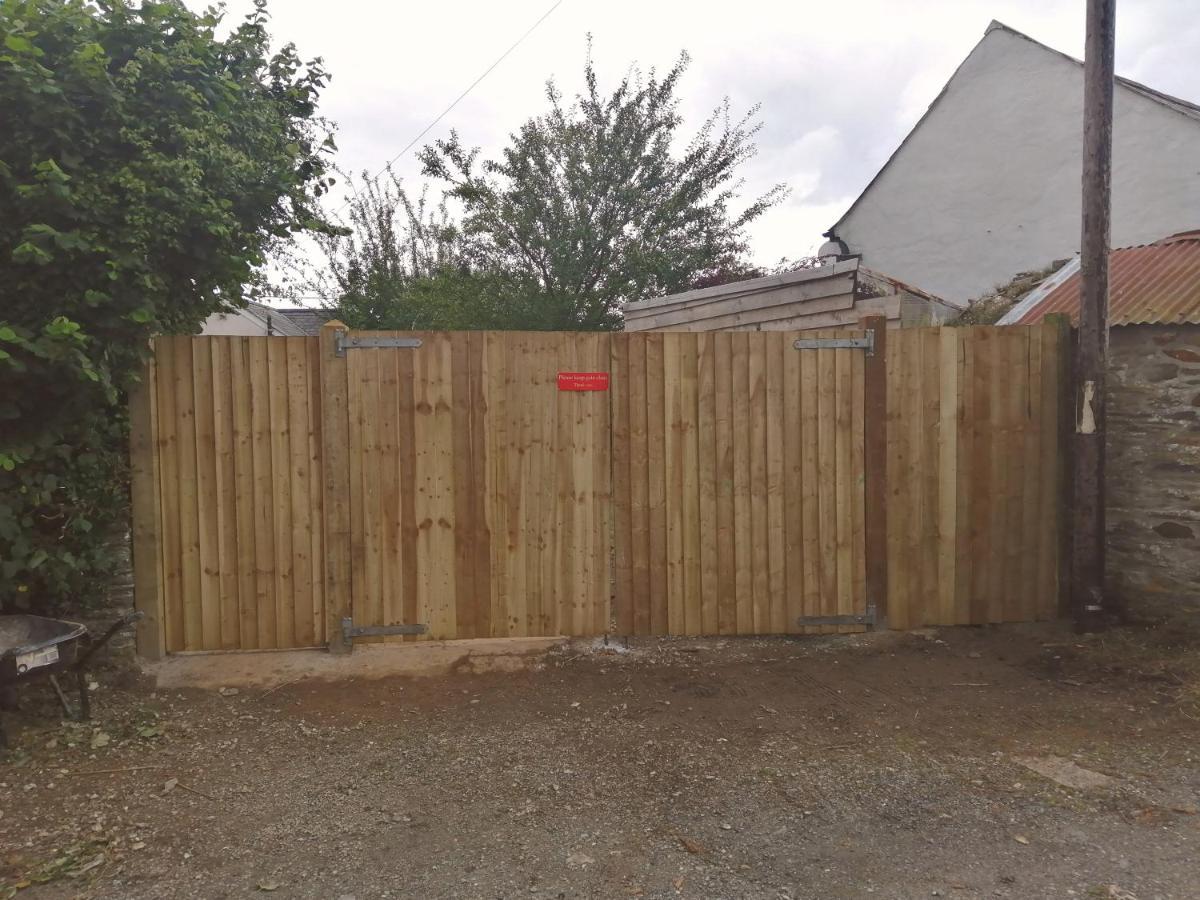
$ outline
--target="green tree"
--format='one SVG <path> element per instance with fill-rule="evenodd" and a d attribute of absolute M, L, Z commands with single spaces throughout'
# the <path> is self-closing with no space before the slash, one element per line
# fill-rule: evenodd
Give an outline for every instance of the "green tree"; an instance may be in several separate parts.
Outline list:
<path fill-rule="evenodd" d="M 536 294 L 502 272 L 489 269 L 476 237 L 463 233 L 444 202 L 431 206 L 425 191 L 415 198 L 409 194 L 399 177 L 389 168 L 377 178 L 364 174 L 361 180 L 344 179 L 352 194 L 345 224 L 315 238 L 324 264 L 312 271 L 300 249 L 292 252 L 286 266 L 302 294 L 334 299 L 334 315 L 352 327 L 402 330 L 536 327 L 537 320 L 528 307 Z"/>
<path fill-rule="evenodd" d="M 728 100 L 716 108 L 689 140 L 683 140 L 677 88 L 689 62 L 685 53 L 661 79 L 652 69 L 645 78 L 634 68 L 608 94 L 601 91 L 590 51 L 584 69 L 584 89 L 569 106 L 553 81 L 547 83 L 548 112 L 523 124 L 499 160 L 479 162 L 479 149 L 466 150 L 456 133 L 420 152 L 425 174 L 448 183 L 450 196 L 463 205 L 465 235 L 475 240 L 479 264 L 489 271 L 503 272 L 537 292 L 543 328 L 596 329 L 619 327 L 622 303 L 686 289 L 701 281 L 746 268 L 744 227 L 782 199 L 786 190 L 779 185 L 735 213 L 732 208 L 741 187 L 737 169 L 756 152 L 757 106 L 740 119 L 732 120 Z"/>
<path fill-rule="evenodd" d="M 0 0 L 0 303 L 0 605 L 45 608 L 64 598 L 86 599 L 104 587 L 100 576 L 110 561 L 105 532 L 125 514 L 123 393 L 135 382 L 152 333 L 193 331 L 212 312 L 243 303 L 247 286 L 273 246 L 301 230 L 322 228 L 316 200 L 328 187 L 325 156 L 333 146 L 317 113 L 318 96 L 328 79 L 319 59 L 305 63 L 290 44 L 271 53 L 264 2 L 224 38 L 216 37 L 221 12 L 190 13 L 180 2 L 53 0 Z"/>

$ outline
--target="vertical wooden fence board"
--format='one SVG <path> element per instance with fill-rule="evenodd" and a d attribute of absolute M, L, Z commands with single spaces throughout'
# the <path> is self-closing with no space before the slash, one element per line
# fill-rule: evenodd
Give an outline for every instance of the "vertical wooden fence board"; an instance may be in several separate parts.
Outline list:
<path fill-rule="evenodd" d="M 451 401 L 450 342 L 447 335 L 430 336 L 415 357 L 415 415 L 413 439 L 416 450 L 416 517 L 419 529 L 416 557 L 418 575 L 417 618 L 428 624 L 430 639 L 454 638 L 456 622 L 454 605 L 456 576 L 454 551 L 453 450 Z"/>
<path fill-rule="evenodd" d="M 321 347 L 318 339 L 311 338 L 306 341 L 308 391 L 308 423 L 309 494 L 311 503 L 310 556 L 312 568 L 312 593 L 311 602 L 312 636 L 315 645 L 324 645 L 328 640 L 325 625 L 325 584 L 326 580 L 325 561 L 322 439 L 323 433 L 323 413 L 321 403 Z"/>
<path fill-rule="evenodd" d="M 804 614 L 804 549 L 803 470 L 804 452 L 802 422 L 802 397 L 801 374 L 803 353 L 794 348 L 794 340 L 799 337 L 800 332 L 783 332 L 782 337 L 782 387 L 780 392 L 783 456 L 783 475 L 782 496 L 784 524 L 784 553 L 783 576 L 785 589 L 784 620 L 785 633 L 799 633 L 802 629 L 798 621 Z"/>
<path fill-rule="evenodd" d="M 275 647 L 293 647 L 295 634 L 294 575 L 290 463 L 289 388 L 287 373 L 287 351 L 286 340 L 270 340 L 267 345 L 267 356 L 270 385 L 271 459 L 271 502 L 274 508 L 275 577 L 276 597 L 275 622 L 276 628 Z"/>
<path fill-rule="evenodd" d="M 680 333 L 664 333 L 662 337 L 662 371 L 663 413 L 664 417 L 662 467 L 657 474 L 663 485 L 663 516 L 666 534 L 664 564 L 667 614 L 664 634 L 686 634 L 684 611 L 685 595 L 683 565 L 684 528 L 682 499 L 683 489 L 683 471 L 684 417 L 682 395 L 681 346 L 686 336 Z"/>
<path fill-rule="evenodd" d="M 1028 373 L 1026 388 L 1021 397 L 1017 412 L 1022 421 L 1023 439 L 1021 466 L 1017 473 L 1021 484 L 1017 515 L 1018 523 L 1012 546 L 1016 564 L 1020 573 L 1021 591 L 1016 615 L 1023 621 L 1037 620 L 1040 603 L 1040 587 L 1037 577 L 1039 558 L 1043 549 L 1036 545 L 1030 546 L 1029 536 L 1038 534 L 1039 528 L 1038 516 L 1041 511 L 1041 419 L 1039 408 L 1042 396 L 1041 383 L 1043 373 L 1041 337 L 1041 326 L 1025 326 L 1025 357 Z"/>
<path fill-rule="evenodd" d="M 819 486 L 822 475 L 819 466 L 819 372 L 817 351 L 798 351 L 801 360 L 799 401 L 801 417 L 801 458 L 802 474 L 798 502 L 801 507 L 802 531 L 802 570 L 803 574 L 802 617 L 813 617 L 821 614 L 821 571 L 820 558 L 822 550 L 820 541 Z M 803 633 L 816 633 L 821 630 L 813 626 L 803 626 Z"/>
<path fill-rule="evenodd" d="M 736 524 L 736 507 L 734 477 L 735 470 L 733 400 L 734 333 L 718 333 L 713 335 L 714 347 L 714 416 L 716 483 L 717 621 L 718 633 L 724 635 L 737 633 L 737 597 L 735 540 Z"/>
<path fill-rule="evenodd" d="M 289 476 L 293 586 L 292 605 L 294 610 L 291 642 L 293 646 L 314 646 L 316 641 L 312 615 L 314 570 L 312 563 L 312 500 L 310 494 L 310 473 L 309 372 L 308 339 L 303 337 L 288 337 L 283 339 L 286 345 L 287 359 L 286 365 L 288 389 L 287 425 L 289 452 Z"/>
<path fill-rule="evenodd" d="M 631 598 L 633 625 L 633 634 L 651 634 L 649 492 L 650 467 L 649 458 L 649 436 L 647 428 L 647 377 L 646 352 L 649 334 L 623 335 L 629 347 L 630 437 L 630 492 L 632 589 Z"/>
<path fill-rule="evenodd" d="M 937 346 L 939 406 L 937 428 L 937 471 L 939 482 L 937 505 L 937 579 L 938 595 L 936 621 L 942 624 L 954 624 L 958 618 L 956 601 L 958 549 L 956 545 L 958 513 L 958 478 L 961 374 L 959 353 L 961 329 L 944 328 L 934 333 Z"/>
<path fill-rule="evenodd" d="M 591 446 L 595 492 L 590 502 L 593 508 L 593 521 L 597 524 L 592 533 L 593 548 L 590 555 L 592 595 L 592 633 L 608 632 L 612 624 L 611 596 L 612 592 L 612 531 L 613 527 L 612 446 L 612 405 L 610 392 L 602 392 L 592 396 L 589 414 L 592 418 Z M 611 386 L 611 347 L 614 337 L 608 334 L 592 335 L 595 346 L 594 355 L 596 369 L 610 372 L 609 382 Z"/>
<path fill-rule="evenodd" d="M 258 645 L 257 612 L 257 585 L 255 580 L 257 535 L 255 526 L 252 409 L 252 391 L 249 358 L 249 337 L 240 337 L 230 343 L 230 378 L 232 382 L 234 499 L 236 510 L 238 649 L 256 649 Z"/>
<path fill-rule="evenodd" d="M 554 545 L 552 557 L 555 569 L 553 591 L 555 602 L 553 629 L 560 633 L 573 635 L 582 633 L 578 614 L 582 612 L 584 598 L 580 593 L 580 584 L 586 581 L 585 571 L 588 535 L 591 523 L 581 521 L 580 513 L 585 508 L 578 502 L 585 491 L 588 463 L 582 403 L 577 392 L 556 391 L 554 402 L 557 408 L 555 437 L 556 449 L 565 456 L 555 468 L 556 495 L 553 507 L 554 523 L 551 535 Z M 574 371 L 586 366 L 579 351 L 580 335 L 572 335 L 558 343 L 557 371 Z"/>
<path fill-rule="evenodd" d="M 415 624 L 420 622 L 417 604 L 417 589 L 418 575 L 416 561 L 419 526 L 416 514 L 416 448 L 414 430 L 416 402 L 415 352 L 400 349 L 395 355 L 398 381 L 396 408 L 398 451 L 396 461 L 400 491 L 400 547 L 398 555 L 401 567 L 401 582 L 397 589 L 398 600 L 393 601 L 392 608 L 400 613 L 394 621 L 404 624 Z M 416 636 L 406 636 L 404 641 L 415 641 Z"/>
<path fill-rule="evenodd" d="M 887 366 L 889 343 L 885 315 L 871 315 L 863 318 L 860 324 L 872 338 L 874 348 L 862 359 L 862 413 L 863 535 L 861 548 L 863 553 L 862 589 L 868 609 L 874 608 L 879 626 L 886 627 L 890 620 L 889 601 L 887 590 L 888 556 L 888 492 L 887 488 L 888 422 Z"/>
<path fill-rule="evenodd" d="M 573 359 L 577 359 L 574 334 L 562 335 L 542 335 L 539 356 L 539 368 L 535 383 L 539 386 L 542 440 L 537 454 L 540 470 L 537 480 L 540 508 L 538 520 L 540 532 L 538 547 L 539 577 L 539 614 L 532 626 L 532 633 L 536 635 L 566 633 L 557 623 L 559 605 L 557 601 L 554 563 L 558 537 L 555 531 L 555 523 L 558 516 L 556 486 L 558 468 L 572 468 L 572 460 L 561 458 L 557 420 L 559 414 L 568 415 L 573 401 L 562 402 L 557 390 L 558 346 L 567 343 Z"/>
<path fill-rule="evenodd" d="M 479 332 L 471 332 L 468 336 L 470 375 L 468 383 L 470 416 L 474 525 L 474 548 L 472 564 L 476 594 L 475 629 L 478 637 L 490 637 L 494 635 L 493 625 L 494 593 L 491 565 L 493 535 L 490 522 L 489 485 L 489 471 L 492 449 L 488 439 L 488 429 L 491 404 L 487 392 L 489 381 L 489 363 L 485 335 Z"/>
<path fill-rule="evenodd" d="M 972 551 L 973 507 L 971 500 L 972 492 L 967 488 L 971 483 L 972 463 L 974 456 L 975 402 L 974 397 L 975 359 L 970 338 L 972 331 L 963 327 L 956 343 L 959 356 L 959 404 L 962 411 L 957 432 L 957 463 L 952 488 L 956 496 L 954 549 L 955 555 L 954 589 L 955 597 L 955 617 L 952 624 L 969 624 L 971 620 L 971 588 L 974 581 Z"/>
<path fill-rule="evenodd" d="M 159 485 L 158 506 L 162 524 L 161 551 L 164 651 L 168 653 L 184 650 L 182 547 L 181 542 L 180 489 L 183 478 L 180 473 L 180 451 L 176 407 L 175 368 L 177 364 L 174 340 L 166 336 L 154 339 L 155 369 L 154 391 L 157 410 L 155 450 L 159 456 Z"/>
<path fill-rule="evenodd" d="M 253 506 L 255 513 L 256 541 L 255 588 L 256 625 L 258 648 L 278 648 L 276 623 L 277 619 L 275 570 L 278 551 L 275 539 L 275 519 L 276 501 L 273 490 L 272 464 L 271 387 L 268 359 L 268 337 L 247 338 L 251 392 L 252 463 L 253 467 Z"/>
<path fill-rule="evenodd" d="M 322 466 L 321 491 L 322 527 L 322 544 L 324 551 L 324 611 L 325 637 L 332 653 L 346 653 L 350 648 L 340 627 L 342 618 L 352 614 L 353 566 L 353 495 L 355 490 L 350 469 L 349 452 L 352 417 L 350 399 L 348 360 L 335 352 L 336 338 L 346 332 L 341 322 L 331 321 L 321 328 L 317 343 L 321 418 L 320 455 Z"/>
<path fill-rule="evenodd" d="M 822 616 L 838 615 L 838 469 L 843 469 L 838 458 L 837 427 L 837 385 L 836 358 L 842 353 L 832 349 L 820 349 L 815 352 L 817 372 L 817 452 L 822 471 L 818 474 L 817 495 L 819 556 L 818 561 L 819 599 L 815 614 Z M 817 337 L 830 338 L 829 332 L 816 332 Z M 836 630 L 830 627 L 822 627 L 822 633 Z"/>
<path fill-rule="evenodd" d="M 959 488 L 970 493 L 970 538 L 967 553 L 972 561 L 968 621 L 976 625 L 988 622 L 988 595 L 990 583 L 990 502 L 994 483 L 991 460 L 993 444 L 992 402 L 993 380 L 997 375 L 993 370 L 990 334 L 986 329 L 978 328 L 971 331 L 969 350 L 973 363 L 971 388 L 972 396 L 971 455 L 970 464 L 971 482 Z"/>
<path fill-rule="evenodd" d="M 618 634 L 635 634 L 633 610 L 632 529 L 633 522 L 631 473 L 632 453 L 632 438 L 630 428 L 631 385 L 629 364 L 630 342 L 626 335 L 618 335 L 611 343 L 612 436 L 613 472 L 612 479 L 614 525 L 614 591 L 615 597 L 614 626 Z"/>
<path fill-rule="evenodd" d="M 178 461 L 180 476 L 179 489 L 182 581 L 180 606 L 183 620 L 183 650 L 203 649 L 203 615 L 200 505 L 198 495 L 198 461 L 196 445 L 196 417 L 193 363 L 194 344 L 188 338 L 173 338 L 176 350 L 174 373 L 179 454 Z"/>
<path fill-rule="evenodd" d="M 765 424 L 766 459 L 765 484 L 768 613 L 766 621 L 766 630 L 770 633 L 785 633 L 789 631 L 786 600 L 787 584 L 786 536 L 784 483 L 785 475 L 786 421 L 784 414 L 784 352 L 798 352 L 785 349 L 788 333 L 766 333 L 765 347 L 766 351 Z"/>
<path fill-rule="evenodd" d="M 408 422 L 401 424 L 399 398 L 400 386 L 399 367 L 400 355 L 409 351 L 378 351 L 378 403 L 376 407 L 378 459 L 377 484 L 380 498 L 379 521 L 380 554 L 379 571 L 382 594 L 376 613 L 383 624 L 404 623 L 404 586 L 403 529 L 400 469 L 401 431 L 410 427 Z"/>
<path fill-rule="evenodd" d="M 732 376 L 733 512 L 733 575 L 735 594 L 735 627 L 738 634 L 752 633 L 754 625 L 753 589 L 754 561 L 752 557 L 753 535 L 752 529 L 751 440 L 750 368 L 749 333 L 739 332 L 732 335 Z"/>
<path fill-rule="evenodd" d="M 234 390 L 231 355 L 232 341 L 214 340 L 211 345 L 212 357 L 213 434 L 216 462 L 216 565 L 218 576 L 219 618 L 219 646 L 226 650 L 238 649 L 240 642 L 239 591 L 238 564 L 235 456 Z"/>
<path fill-rule="evenodd" d="M 834 504 L 833 510 L 836 552 L 836 605 L 834 614 L 843 616 L 855 614 L 852 535 L 853 509 L 855 498 L 854 482 L 857 478 L 851 444 L 852 436 L 851 410 L 856 398 L 852 394 L 853 384 L 851 367 L 854 358 L 847 352 L 833 352 L 834 402 L 833 422 L 835 455 Z"/>
<path fill-rule="evenodd" d="M 451 375 L 452 473 L 451 488 L 454 512 L 453 538 L 455 561 L 455 635 L 459 638 L 481 637 L 477 614 L 479 593 L 475 578 L 474 552 L 477 535 L 475 498 L 478 492 L 475 484 L 471 427 L 472 408 L 471 381 L 472 360 L 469 334 L 465 332 L 450 333 Z M 381 445 L 381 463 L 386 467 L 392 464 L 395 454 L 385 445 Z"/>
<path fill-rule="evenodd" d="M 196 468 L 196 496 L 198 523 L 197 541 L 200 590 L 198 648 L 221 647 L 219 559 L 218 552 L 218 500 L 217 467 L 214 422 L 214 402 L 212 386 L 212 353 L 213 339 L 201 337 L 193 343 L 191 380 L 193 393 L 193 410 Z"/>
<path fill-rule="evenodd" d="M 489 552 L 491 576 L 490 595 L 492 637 L 508 636 L 509 557 L 512 540 L 509 523 L 507 497 L 509 454 L 506 337 L 498 333 L 487 333 L 484 342 L 486 375 L 483 387 L 486 406 L 486 499 L 490 538 Z"/>
<path fill-rule="evenodd" d="M 666 425 L 664 362 L 664 335 L 660 333 L 647 333 L 646 338 L 647 415 L 648 485 L 649 562 L 650 586 L 649 594 L 651 635 L 668 635 L 667 557 L 665 461 Z"/>
<path fill-rule="evenodd" d="M 1066 513 L 1062 501 L 1066 487 L 1065 467 L 1061 461 L 1066 448 L 1060 446 L 1060 417 L 1069 413 L 1058 406 L 1067 382 L 1065 360 L 1068 351 L 1069 329 L 1048 321 L 1041 325 L 1039 339 L 1041 344 L 1042 377 L 1040 387 L 1040 456 L 1038 462 L 1040 470 L 1040 505 L 1038 515 L 1037 543 L 1040 549 L 1037 574 L 1038 598 L 1037 615 L 1039 619 L 1052 619 L 1059 608 L 1059 571 L 1063 564 L 1061 558 L 1060 526 Z"/>
<path fill-rule="evenodd" d="M 768 633 L 770 626 L 768 504 L 767 487 L 767 427 L 766 364 L 769 333 L 747 334 L 747 348 L 749 399 L 748 409 L 750 421 L 748 455 L 750 493 L 749 498 L 749 544 L 743 557 L 749 560 L 751 569 L 749 581 L 751 594 L 749 625 L 742 633 Z"/>
<path fill-rule="evenodd" d="M 922 328 L 920 334 L 921 371 L 918 386 L 921 410 L 920 423 L 920 453 L 924 463 L 919 473 L 921 501 L 919 525 L 922 537 L 920 543 L 920 600 L 923 610 L 920 621 L 932 624 L 939 621 L 941 600 L 939 588 L 939 526 L 942 486 L 947 475 L 941 471 L 938 435 L 941 417 L 944 413 L 941 402 L 941 375 L 943 364 L 938 329 Z M 948 414 L 952 423 L 954 418 L 952 408 Z"/>
<path fill-rule="evenodd" d="M 865 412 L 866 386 L 866 360 L 863 354 L 855 353 L 850 356 L 851 368 L 851 388 L 848 400 L 851 422 L 850 450 L 851 460 L 851 496 L 849 510 L 851 521 L 851 594 L 853 598 L 850 611 L 865 610 L 869 602 L 867 595 L 866 496 L 866 441 Z M 855 626 L 854 630 L 863 630 Z"/>
<path fill-rule="evenodd" d="M 159 457 L 155 445 L 157 434 L 155 363 L 152 355 L 142 367 L 138 383 L 131 389 L 129 398 L 130 441 L 129 446 L 132 531 L 132 559 L 135 607 L 144 614 L 137 626 L 136 643 L 139 654 L 148 659 L 160 659 L 166 651 L 163 610 L 162 525 L 159 503 Z"/>
<path fill-rule="evenodd" d="M 699 380 L 699 347 L 701 340 L 700 334 L 686 334 L 682 349 L 682 455 L 682 497 L 683 553 L 682 559 L 684 635 L 699 635 L 704 633 L 703 622 L 702 533 L 704 526 L 700 510 L 700 432 L 704 426 L 700 417 Z"/>

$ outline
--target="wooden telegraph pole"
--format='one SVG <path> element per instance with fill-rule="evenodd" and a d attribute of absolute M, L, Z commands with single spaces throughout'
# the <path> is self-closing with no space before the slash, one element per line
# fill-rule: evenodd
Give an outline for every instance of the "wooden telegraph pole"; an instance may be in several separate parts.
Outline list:
<path fill-rule="evenodd" d="M 1104 589 L 1105 545 L 1105 382 L 1108 341 L 1108 273 L 1110 230 L 1112 134 L 1114 84 L 1115 0 L 1087 0 L 1086 40 L 1084 70 L 1084 112 L 1082 182 L 1081 298 L 1075 390 L 1076 430 L 1074 480 L 1074 548 L 1072 564 L 1071 592 L 1077 626 L 1082 629 L 1102 627 L 1106 608 Z"/>

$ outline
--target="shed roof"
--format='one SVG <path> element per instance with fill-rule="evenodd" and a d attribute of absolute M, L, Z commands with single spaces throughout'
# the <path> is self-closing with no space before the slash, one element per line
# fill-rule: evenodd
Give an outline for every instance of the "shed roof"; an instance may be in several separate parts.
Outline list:
<path fill-rule="evenodd" d="M 1143 324 L 1200 324 L 1200 229 L 1173 235 L 1152 244 L 1115 249 L 1110 252 L 1109 291 L 1109 322 L 1112 326 Z M 1064 313 L 1077 323 L 1080 309 L 1080 284 L 1079 261 L 1078 256 L 1024 298 L 1000 320 L 1000 324 L 1025 324 L 1037 322 L 1049 313 Z"/>
<path fill-rule="evenodd" d="M 274 313 L 287 319 L 305 334 L 310 335 L 318 335 L 322 326 L 332 319 L 332 312 L 325 309 L 320 309 L 301 307 L 299 308 L 286 308 L 273 310 Z"/>

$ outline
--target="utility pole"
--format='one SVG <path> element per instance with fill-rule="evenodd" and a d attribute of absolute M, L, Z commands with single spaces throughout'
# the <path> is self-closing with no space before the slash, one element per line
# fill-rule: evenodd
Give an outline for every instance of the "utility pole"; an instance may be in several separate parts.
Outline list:
<path fill-rule="evenodd" d="M 1086 36 L 1084 70 L 1084 114 L 1082 176 L 1081 300 L 1075 385 L 1076 432 L 1074 478 L 1074 534 L 1071 587 L 1076 624 L 1081 630 L 1102 627 L 1107 609 L 1104 587 L 1105 551 L 1105 383 L 1108 342 L 1108 283 L 1111 195 L 1111 174 L 1116 0 L 1087 0 Z"/>

